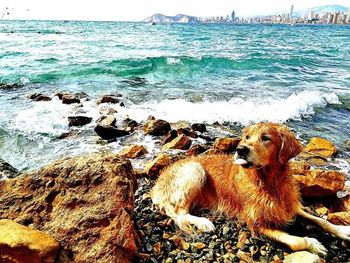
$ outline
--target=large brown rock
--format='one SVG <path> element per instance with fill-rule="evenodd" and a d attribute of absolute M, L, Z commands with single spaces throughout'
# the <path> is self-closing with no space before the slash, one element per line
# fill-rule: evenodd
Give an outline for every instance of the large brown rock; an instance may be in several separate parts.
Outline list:
<path fill-rule="evenodd" d="M 83 116 L 68 116 L 68 123 L 69 127 L 76 126 L 82 126 L 91 123 L 92 119 L 91 117 Z"/>
<path fill-rule="evenodd" d="M 299 184 L 302 195 L 308 197 L 319 197 L 336 195 L 336 193 L 344 188 L 345 182 L 345 178 L 344 174 L 338 171 L 333 171 L 317 170 L 313 170 L 305 171 L 303 175 L 293 175 L 294 178 Z"/>
<path fill-rule="evenodd" d="M 104 95 L 100 98 L 97 100 L 97 104 L 105 103 L 109 103 L 116 104 L 121 102 L 121 99 L 122 95 L 118 94 L 112 94 L 108 95 Z"/>
<path fill-rule="evenodd" d="M 167 154 L 160 154 L 151 162 L 147 164 L 145 168 L 145 172 L 150 178 L 154 179 L 158 177 L 161 170 L 170 164 L 172 160 L 170 156 Z"/>
<path fill-rule="evenodd" d="M 186 150 L 190 148 L 192 142 L 190 138 L 187 136 L 183 134 L 182 134 L 163 146 L 162 149 L 164 151 L 171 149 L 175 149 Z"/>
<path fill-rule="evenodd" d="M 40 170 L 31 172 L 10 180 L 0 181 L 0 218 L 12 219 L 24 225 L 28 225 L 48 234 L 58 241 L 62 249 L 59 255 L 60 262 L 129 262 L 133 259 L 137 251 L 138 239 L 134 229 L 131 216 L 134 206 L 134 191 L 136 187 L 135 177 L 129 160 L 110 154 L 92 154 L 78 157 L 59 160 Z"/>
<path fill-rule="evenodd" d="M 235 150 L 237 146 L 240 141 L 240 138 L 217 138 L 215 141 L 214 146 L 213 144 L 214 149 L 220 150 L 226 152 L 231 152 L 235 151 Z"/>
<path fill-rule="evenodd" d="M 9 262 L 42 263 L 54 263 L 59 246 L 58 242 L 48 235 L 40 231 L 32 229 L 7 219 L 2 219 L 0 222 L 0 262 Z"/>
<path fill-rule="evenodd" d="M 171 126 L 170 125 L 167 121 L 161 120 L 160 119 L 156 120 L 150 119 L 145 124 L 143 128 L 144 133 L 147 134 L 156 136 L 160 136 L 165 135 L 171 130 Z"/>
<path fill-rule="evenodd" d="M 109 140 L 115 139 L 118 137 L 126 136 L 126 135 L 130 134 L 129 131 L 123 129 L 119 129 L 113 126 L 97 125 L 94 129 L 94 130 L 102 139 Z"/>
<path fill-rule="evenodd" d="M 147 149 L 144 146 L 140 145 L 134 145 L 123 148 L 120 152 L 119 155 L 129 158 L 135 158 L 143 156 L 148 153 Z"/>
<path fill-rule="evenodd" d="M 289 163 L 290 169 L 290 173 L 296 175 L 304 175 L 307 170 L 310 170 L 311 167 L 310 166 L 306 161 L 302 160 L 303 161 L 292 161 Z"/>
<path fill-rule="evenodd" d="M 53 100 L 49 97 L 40 93 L 35 93 L 30 95 L 29 94 L 29 99 L 33 100 L 34 101 L 49 101 Z"/>
<path fill-rule="evenodd" d="M 333 156 L 337 153 L 337 149 L 333 143 L 325 139 L 317 137 L 312 137 L 309 142 L 304 149 L 304 152 L 312 153 L 313 154 L 328 158 Z"/>

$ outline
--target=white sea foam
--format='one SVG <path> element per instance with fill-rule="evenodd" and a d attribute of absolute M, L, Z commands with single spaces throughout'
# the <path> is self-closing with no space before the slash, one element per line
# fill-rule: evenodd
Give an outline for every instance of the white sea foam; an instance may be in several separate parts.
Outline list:
<path fill-rule="evenodd" d="M 341 104 L 335 93 L 324 93 L 317 91 L 305 91 L 300 93 L 294 93 L 285 98 L 233 98 L 228 101 L 205 101 L 198 103 L 194 103 L 183 99 L 165 100 L 158 102 L 148 102 L 141 104 L 118 109 L 119 114 L 129 115 L 130 117 L 139 121 L 145 120 L 149 115 L 153 115 L 157 118 L 162 118 L 171 122 L 175 122 L 185 120 L 192 122 L 200 122 L 213 123 L 217 121 L 222 122 L 227 121 L 240 123 L 244 125 L 254 122 L 270 121 L 271 122 L 284 122 L 291 119 L 298 120 L 305 116 L 309 116 L 314 114 L 317 107 L 325 107 L 329 104 Z"/>
<path fill-rule="evenodd" d="M 32 135 L 39 134 L 51 136 L 56 136 L 69 131 L 68 122 L 68 116 L 82 115 L 92 117 L 95 119 L 98 117 L 96 106 L 91 106 L 92 102 L 88 101 L 84 102 L 84 107 L 80 108 L 77 104 L 68 105 L 64 104 L 55 96 L 52 101 L 44 102 L 33 102 L 30 108 L 18 112 L 14 119 L 10 124 L 12 129 L 14 129 L 28 135 Z"/>

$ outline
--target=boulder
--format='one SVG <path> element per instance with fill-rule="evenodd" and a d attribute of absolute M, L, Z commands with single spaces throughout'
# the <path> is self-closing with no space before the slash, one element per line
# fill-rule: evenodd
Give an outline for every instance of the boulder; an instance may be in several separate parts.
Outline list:
<path fill-rule="evenodd" d="M 134 145 L 127 147 L 123 148 L 119 154 L 120 155 L 129 158 L 135 158 L 143 156 L 148 153 L 147 149 L 144 146 L 140 145 Z"/>
<path fill-rule="evenodd" d="M 300 262 L 309 263 L 323 263 L 324 261 L 317 255 L 307 251 L 299 251 L 290 254 L 286 256 L 285 257 L 283 262 L 286 263 L 302 263 Z"/>
<path fill-rule="evenodd" d="M 202 153 L 206 151 L 209 148 L 203 145 L 198 144 L 193 146 L 188 150 L 186 151 L 185 155 L 190 156 L 197 156 Z"/>
<path fill-rule="evenodd" d="M 68 123 L 69 127 L 76 126 L 81 126 L 91 123 L 92 119 L 91 117 L 81 116 L 69 116 L 68 119 Z"/>
<path fill-rule="evenodd" d="M 196 138 L 199 136 L 196 134 L 197 133 L 193 131 L 188 128 L 181 128 L 177 129 L 177 135 L 181 135 L 183 134 L 192 138 Z"/>
<path fill-rule="evenodd" d="M 94 129 L 94 130 L 102 139 L 109 140 L 124 136 L 129 135 L 129 132 L 125 130 L 116 128 L 116 127 L 111 126 L 97 125 Z"/>
<path fill-rule="evenodd" d="M 104 115 L 100 117 L 96 122 L 98 124 L 104 126 L 115 126 L 116 122 L 116 118 L 112 115 Z"/>
<path fill-rule="evenodd" d="M 19 262 L 38 263 L 42 262 L 49 263 L 54 263 L 59 246 L 58 242 L 48 235 L 40 231 L 32 229 L 7 219 L 2 219 L 0 222 L 0 262 Z"/>
<path fill-rule="evenodd" d="M 317 137 L 312 137 L 306 147 L 304 148 L 304 152 L 306 152 L 317 155 L 327 158 L 332 157 L 337 153 L 337 149 L 333 143 L 325 139 Z"/>
<path fill-rule="evenodd" d="M 158 119 L 159 120 L 155 120 L 149 119 L 145 124 L 143 128 L 144 133 L 150 135 L 159 136 L 166 135 L 171 129 L 170 124 L 166 121 Z"/>
<path fill-rule="evenodd" d="M 139 241 L 133 225 L 132 215 L 134 207 L 134 192 L 136 188 L 136 181 L 130 161 L 124 158 L 108 153 L 100 153 L 67 158 L 57 161 L 39 170 L 31 172 L 10 180 L 0 181 L 0 218 L 12 219 L 24 225 L 29 225 L 34 228 L 48 234 L 58 241 L 61 247 L 57 262 L 129 262 L 133 260 L 136 254 Z"/>
<path fill-rule="evenodd" d="M 63 96 L 62 94 L 62 99 L 61 99 L 63 104 L 67 104 L 80 103 L 80 99 L 72 95 L 64 94 Z"/>
<path fill-rule="evenodd" d="M 97 104 L 106 103 L 117 104 L 121 102 L 121 97 L 123 97 L 119 94 L 113 94 L 111 95 L 105 95 L 100 98 L 97 100 Z"/>
<path fill-rule="evenodd" d="M 12 178 L 16 177 L 19 173 L 19 171 L 15 168 L 13 167 L 8 163 L 2 159 L 0 157 L 0 180 L 6 178 Z"/>
<path fill-rule="evenodd" d="M 226 152 L 231 152 L 235 151 L 235 150 L 237 146 L 240 141 L 240 138 L 217 138 L 214 143 L 213 148 L 219 150 Z"/>
<path fill-rule="evenodd" d="M 304 175 L 306 170 L 310 170 L 310 166 L 306 161 L 302 160 L 303 161 L 293 161 L 289 162 L 290 169 L 290 173 L 296 175 Z"/>
<path fill-rule="evenodd" d="M 302 195 L 306 197 L 318 197 L 331 196 L 336 195 L 336 193 L 344 188 L 345 182 L 345 177 L 343 173 L 338 171 L 332 171 L 320 170 L 316 169 L 314 170 L 305 171 L 304 175 L 293 175 L 294 179 L 298 182 Z"/>
<path fill-rule="evenodd" d="M 29 97 L 29 99 L 33 100 L 34 101 L 49 101 L 53 100 L 49 97 L 40 93 L 33 93 L 35 94 L 31 94 Z"/>
<path fill-rule="evenodd" d="M 17 83 L 13 84 L 0 83 L 0 90 L 11 90 L 23 87 L 23 85 L 15 84 Z"/>
<path fill-rule="evenodd" d="M 157 156 L 153 161 L 146 165 L 145 169 L 145 173 L 151 178 L 154 179 L 158 177 L 159 176 L 159 172 L 165 167 L 169 165 L 172 161 L 171 157 L 167 154 L 161 154 Z"/>
<path fill-rule="evenodd" d="M 186 150 L 190 147 L 192 142 L 190 138 L 187 136 L 183 134 L 182 134 L 163 146 L 162 149 L 164 151 L 171 149 L 175 149 Z"/>
<path fill-rule="evenodd" d="M 163 145 L 168 143 L 170 142 L 178 136 L 178 135 L 176 130 L 172 130 L 170 131 L 169 131 L 167 135 L 163 136 L 162 141 L 161 139 L 161 144 Z"/>
<path fill-rule="evenodd" d="M 350 225 L 350 211 L 345 211 L 347 212 L 340 212 L 332 213 L 328 214 L 327 219 L 329 221 L 334 224 L 339 225 Z"/>
<path fill-rule="evenodd" d="M 199 123 L 193 123 L 191 126 L 191 127 L 193 131 L 197 131 L 202 133 L 206 131 L 207 131 L 206 126 L 205 124 Z"/>

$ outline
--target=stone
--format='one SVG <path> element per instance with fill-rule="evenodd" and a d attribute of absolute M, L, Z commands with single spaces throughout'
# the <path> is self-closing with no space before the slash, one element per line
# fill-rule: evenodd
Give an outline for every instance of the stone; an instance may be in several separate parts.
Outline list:
<path fill-rule="evenodd" d="M 344 144 L 344 148 L 348 151 L 350 151 L 350 140 L 346 141 Z"/>
<path fill-rule="evenodd" d="M 201 123 L 193 123 L 191 126 L 191 127 L 193 131 L 197 131 L 201 133 L 205 132 L 207 131 L 206 126 L 205 124 Z"/>
<path fill-rule="evenodd" d="M 161 144 L 163 145 L 168 143 L 170 142 L 178 136 L 178 135 L 176 130 L 172 130 L 170 131 L 169 131 L 167 135 L 163 136 L 162 141 L 161 139 Z"/>
<path fill-rule="evenodd" d="M 245 231 L 241 231 L 238 236 L 238 241 L 236 245 L 237 247 L 241 249 L 244 246 L 247 239 L 247 233 Z"/>
<path fill-rule="evenodd" d="M 285 257 L 283 262 L 286 263 L 299 263 L 303 262 L 308 263 L 322 263 L 323 261 L 319 256 L 310 252 L 306 251 L 299 251 L 290 254 L 286 256 Z"/>
<path fill-rule="evenodd" d="M 190 138 L 183 134 L 174 139 L 170 142 L 166 144 L 162 147 L 162 150 L 165 151 L 172 149 L 187 150 L 191 146 L 192 142 Z"/>
<path fill-rule="evenodd" d="M 144 133 L 150 135 L 159 136 L 166 135 L 171 129 L 170 124 L 166 121 L 158 119 L 159 120 L 153 120 L 151 119 L 146 122 L 143 128 Z"/>
<path fill-rule="evenodd" d="M 82 126 L 91 123 L 92 119 L 91 117 L 83 116 L 69 116 L 68 119 L 68 123 L 69 127 L 76 126 Z"/>
<path fill-rule="evenodd" d="M 290 169 L 290 173 L 294 175 L 304 175 L 306 170 L 310 170 L 310 166 L 306 161 L 302 160 L 303 161 L 290 161 L 289 163 Z"/>
<path fill-rule="evenodd" d="M 240 138 L 217 138 L 214 143 L 213 148 L 219 150 L 226 152 L 231 152 L 235 151 L 235 150 L 237 146 L 240 141 Z"/>
<path fill-rule="evenodd" d="M 192 138 L 196 138 L 198 137 L 196 133 L 196 132 L 193 131 L 188 128 L 181 128 L 177 129 L 177 135 L 179 136 L 183 134 L 184 135 L 188 136 Z"/>
<path fill-rule="evenodd" d="M 109 140 L 115 139 L 119 137 L 123 137 L 124 136 L 129 135 L 129 132 L 125 130 L 116 128 L 116 127 L 111 126 L 97 125 L 94 129 L 94 130 L 102 139 Z"/>
<path fill-rule="evenodd" d="M 312 137 L 306 147 L 305 146 L 304 151 L 310 153 L 314 154 L 327 158 L 332 157 L 337 153 L 337 149 L 333 143 L 325 139 L 317 137 Z"/>
<path fill-rule="evenodd" d="M 319 216 L 323 216 L 328 214 L 328 212 L 329 212 L 327 207 L 322 206 L 317 208 L 316 207 L 315 211 Z"/>
<path fill-rule="evenodd" d="M 112 94 L 110 95 L 105 95 L 103 96 L 97 100 L 97 104 L 106 103 L 117 104 L 121 102 L 121 97 L 123 97 L 119 94 Z"/>
<path fill-rule="evenodd" d="M 145 170 L 145 171 L 150 178 L 154 179 L 158 177 L 161 170 L 170 164 L 172 160 L 168 154 L 160 154 L 151 162 L 146 165 Z"/>
<path fill-rule="evenodd" d="M 59 245 L 57 241 L 45 233 L 30 228 L 17 223 L 14 221 L 6 219 L 2 219 L 0 222 L 0 262 L 24 262 L 33 263 L 37 262 L 54 263 L 59 247 Z"/>
<path fill-rule="evenodd" d="M 123 148 L 119 154 L 120 155 L 129 158 L 135 158 L 143 156 L 147 154 L 148 154 L 148 152 L 146 148 L 144 146 L 140 145 L 134 145 L 127 147 Z"/>
<path fill-rule="evenodd" d="M 345 177 L 343 173 L 338 171 L 332 171 L 320 170 L 317 169 L 313 170 L 305 171 L 305 175 L 293 175 L 294 179 L 298 182 L 299 186 L 300 186 L 301 194 L 306 197 L 315 197 L 334 196 L 337 192 L 343 190 L 345 183 Z"/>
<path fill-rule="evenodd" d="M 13 167 L 8 163 L 2 159 L 0 157 L 0 180 L 3 179 L 8 178 L 12 178 L 16 177 L 19 173 L 19 171 L 15 168 Z"/>
<path fill-rule="evenodd" d="M 62 98 L 62 102 L 63 104 L 67 104 L 80 103 L 80 99 L 76 97 L 75 97 L 72 95 L 63 95 Z"/>
<path fill-rule="evenodd" d="M 0 83 L 0 89 L 3 90 L 10 90 L 20 88 L 24 86 L 19 84 L 14 83 L 16 84 L 12 84 Z"/>
<path fill-rule="evenodd" d="M 136 188 L 136 181 L 130 161 L 111 153 L 99 153 L 67 158 L 56 161 L 40 170 L 32 171 L 10 180 L 0 181 L 0 218 L 10 219 L 44 232 L 50 235 L 59 243 L 61 248 L 57 260 L 59 262 L 130 262 L 135 259 L 139 244 L 138 238 L 134 228 L 132 216 L 134 208 L 134 192 Z"/>
<path fill-rule="evenodd" d="M 33 93 L 35 94 L 31 94 L 29 97 L 29 99 L 33 100 L 34 101 L 49 101 L 53 100 L 49 97 L 40 93 Z"/>
<path fill-rule="evenodd" d="M 350 225 L 350 211 L 345 211 L 347 212 L 340 212 L 332 213 L 328 214 L 327 219 L 332 223 L 338 225 Z"/>
<path fill-rule="evenodd" d="M 200 144 L 197 144 L 193 146 L 188 150 L 186 151 L 185 155 L 190 156 L 197 156 L 202 153 L 206 151 L 209 148 L 205 146 Z"/>
<path fill-rule="evenodd" d="M 196 250 L 201 250 L 205 248 L 206 248 L 206 244 L 201 242 L 197 242 L 192 245 L 194 246 Z"/>
<path fill-rule="evenodd" d="M 100 117 L 96 122 L 98 124 L 104 126 L 115 126 L 116 122 L 116 118 L 112 115 L 104 115 Z"/>

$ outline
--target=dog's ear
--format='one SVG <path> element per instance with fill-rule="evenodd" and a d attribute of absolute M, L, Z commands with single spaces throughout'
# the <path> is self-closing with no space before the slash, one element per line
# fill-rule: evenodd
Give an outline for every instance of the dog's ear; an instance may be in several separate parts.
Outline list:
<path fill-rule="evenodd" d="M 278 157 L 281 164 L 285 164 L 286 163 L 292 158 L 296 156 L 303 150 L 303 146 L 295 136 L 287 127 L 283 125 L 278 129 L 281 137 L 281 146 Z"/>

